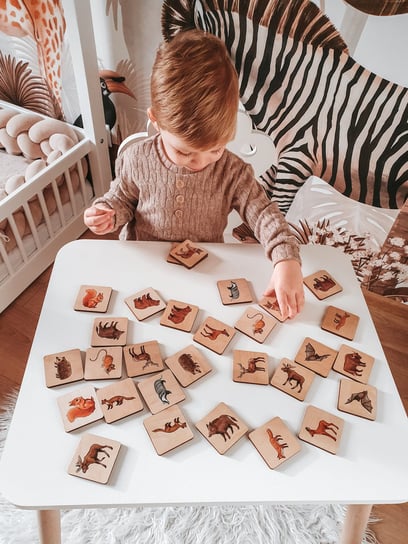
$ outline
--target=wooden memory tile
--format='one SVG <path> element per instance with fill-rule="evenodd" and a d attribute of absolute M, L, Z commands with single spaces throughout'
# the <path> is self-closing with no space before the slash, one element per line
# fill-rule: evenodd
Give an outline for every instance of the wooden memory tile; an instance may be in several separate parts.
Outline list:
<path fill-rule="evenodd" d="M 311 385 L 315 377 L 315 373 L 312 371 L 300 365 L 296 364 L 292 361 L 284 357 L 280 362 L 273 375 L 270 384 L 275 387 L 301 401 L 304 400 Z"/>
<path fill-rule="evenodd" d="M 166 261 L 171 264 L 178 264 L 176 265 L 182 266 L 181 262 L 180 262 L 171 255 L 171 251 L 179 244 L 176 242 L 172 242 L 170 251 L 167 256 Z"/>
<path fill-rule="evenodd" d="M 158 413 L 147 418 L 143 422 L 144 426 L 149 436 L 158 455 L 162 455 L 180 446 L 193 439 L 194 435 L 181 409 L 176 404 Z"/>
<path fill-rule="evenodd" d="M 226 348 L 231 341 L 235 334 L 234 328 L 227 325 L 226 324 L 211 317 L 208 317 L 201 325 L 193 337 L 193 340 L 220 355 L 224 352 Z"/>
<path fill-rule="evenodd" d="M 81 352 L 79 349 L 73 349 L 46 355 L 43 358 L 46 387 L 52 387 L 77 381 L 82 380 L 84 376 L 83 366 Z"/>
<path fill-rule="evenodd" d="M 126 368 L 128 377 L 135 377 L 160 371 L 164 369 L 164 364 L 159 343 L 155 340 L 145 342 L 127 345 L 123 349 Z"/>
<path fill-rule="evenodd" d="M 124 346 L 126 343 L 128 324 L 128 319 L 124 317 L 110 317 L 102 319 L 99 317 L 94 319 L 91 341 L 91 346 L 95 347 L 102 346 L 116 346 L 114 345 Z"/>
<path fill-rule="evenodd" d="M 146 403 L 152 414 L 155 414 L 167 408 L 184 400 L 185 399 L 185 395 L 181 387 L 170 369 L 167 369 L 138 383 L 138 387 Z"/>
<path fill-rule="evenodd" d="M 314 295 L 320 300 L 322 300 L 342 291 L 342 286 L 325 270 L 320 270 L 308 276 L 304 277 L 303 282 Z"/>
<path fill-rule="evenodd" d="M 247 433 L 248 429 L 246 425 L 232 409 L 224 403 L 221 402 L 209 413 L 195 425 L 200 432 L 221 455 L 227 451 Z"/>
<path fill-rule="evenodd" d="M 345 379 L 341 379 L 339 387 L 338 406 L 338 410 L 370 420 L 376 420 L 377 404 L 377 389 L 373 386 L 366 384 L 361 384 L 352 380 Z"/>
<path fill-rule="evenodd" d="M 263 308 L 267 312 L 280 322 L 286 321 L 286 319 L 283 319 L 276 296 L 263 296 L 258 302 L 259 306 Z"/>
<path fill-rule="evenodd" d="M 160 324 L 172 328 L 187 332 L 191 331 L 195 320 L 199 310 L 198 306 L 175 300 L 169 300 L 160 321 Z"/>
<path fill-rule="evenodd" d="M 250 283 L 244 278 L 236 278 L 238 279 L 218 280 L 217 285 L 222 302 L 224 305 L 228 305 L 242 303 L 249 303 L 253 301 L 253 296 L 252 296 Z"/>
<path fill-rule="evenodd" d="M 186 267 L 190 269 L 197 265 L 197 264 L 208 256 L 208 252 L 197 244 L 188 239 L 183 242 L 177 245 L 170 251 L 169 255 L 177 261 Z"/>
<path fill-rule="evenodd" d="M 107 347 L 91 347 L 86 350 L 84 377 L 87 380 L 110 379 L 119 379 L 122 375 L 122 346 L 109 346 Z"/>
<path fill-rule="evenodd" d="M 105 313 L 107 311 L 113 288 L 104 286 L 82 285 L 79 290 L 74 305 L 74 309 L 78 311 Z"/>
<path fill-rule="evenodd" d="M 268 385 L 269 381 L 268 366 L 268 357 L 267 353 L 241 350 L 234 350 L 233 355 L 233 381 L 238 382 L 264 385 Z"/>
<path fill-rule="evenodd" d="M 327 377 L 332 367 L 337 355 L 337 351 L 309 337 L 306 336 L 295 357 L 295 362 L 296 362 L 312 370 L 316 373 L 323 377 Z"/>
<path fill-rule="evenodd" d="M 210 372 L 211 372 L 212 367 L 204 355 L 193 345 L 190 345 L 179 351 L 173 355 L 165 359 L 165 362 L 183 387 L 187 387 Z"/>
<path fill-rule="evenodd" d="M 81 438 L 78 446 L 68 468 L 68 474 L 93 481 L 97 483 L 107 484 L 118 456 L 121 447 L 120 443 L 112 439 L 91 434 L 84 434 Z"/>
<path fill-rule="evenodd" d="M 253 307 L 248 307 L 239 319 L 235 324 L 236 329 L 258 342 L 263 343 L 272 330 L 277 324 L 277 320 Z"/>
<path fill-rule="evenodd" d="M 271 469 L 276 468 L 299 452 L 301 449 L 301 444 L 297 438 L 279 417 L 274 417 L 263 425 L 249 433 L 249 438 L 264 460 Z"/>
<path fill-rule="evenodd" d="M 367 383 L 373 366 L 375 361 L 374 357 L 352 347 L 344 344 L 341 345 L 337 356 L 333 366 L 334 370 L 359 382 L 363 383 Z"/>
<path fill-rule="evenodd" d="M 314 406 L 310 405 L 306 409 L 305 413 L 298 436 L 302 440 L 333 454 L 337 453 L 340 445 L 344 424 L 344 420 L 336 415 L 329 413 Z"/>
<path fill-rule="evenodd" d="M 57 399 L 59 410 L 62 418 L 65 431 L 69 432 L 89 424 L 103 418 L 103 414 L 97 398 L 95 388 L 88 384 L 63 395 Z"/>
<path fill-rule="evenodd" d="M 166 307 L 166 303 L 161 298 L 155 290 L 151 288 L 146 288 L 126 298 L 125 302 L 131 311 L 139 321 L 143 321 L 145 319 L 162 311 Z"/>
<path fill-rule="evenodd" d="M 144 406 L 138 390 L 134 382 L 131 378 L 127 378 L 101 388 L 95 391 L 98 399 L 106 422 L 111 423 L 143 410 Z"/>
<path fill-rule="evenodd" d="M 349 340 L 353 340 L 359 321 L 360 317 L 345 310 L 332 306 L 328 306 L 323 317 L 321 324 L 322 329 L 347 339 Z"/>

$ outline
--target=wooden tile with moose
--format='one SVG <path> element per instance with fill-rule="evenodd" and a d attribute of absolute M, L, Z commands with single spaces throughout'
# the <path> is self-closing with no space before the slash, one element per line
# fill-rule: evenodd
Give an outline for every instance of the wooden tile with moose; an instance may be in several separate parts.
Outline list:
<path fill-rule="evenodd" d="M 345 379 L 341 379 L 339 385 L 338 410 L 370 420 L 376 420 L 377 404 L 377 389 L 373 386 L 366 384 L 362 384 L 353 380 Z"/>
<path fill-rule="evenodd" d="M 103 413 L 96 395 L 95 389 L 91 384 L 86 384 L 57 398 L 57 402 L 62 419 L 65 431 L 69 432 L 94 422 L 103 418 Z"/>
<path fill-rule="evenodd" d="M 119 379 L 122 375 L 122 358 L 123 360 L 122 346 L 109 346 L 107 347 L 91 347 L 86 350 L 85 357 L 84 379 L 88 380 L 113 379 Z"/>
<path fill-rule="evenodd" d="M 242 350 L 234 350 L 233 355 L 233 381 L 237 382 L 264 385 L 269 385 L 268 360 L 268 353 Z"/>
<path fill-rule="evenodd" d="M 297 438 L 279 417 L 274 417 L 263 425 L 250 432 L 248 436 L 251 441 L 269 467 L 273 470 L 298 453 L 301 449 L 301 444 Z"/>
<path fill-rule="evenodd" d="M 327 377 L 332 367 L 337 355 L 337 351 L 318 341 L 309 337 L 306 337 L 295 356 L 295 362 L 296 362 L 308 368 L 323 377 Z"/>
<path fill-rule="evenodd" d="M 93 312 L 106 313 L 112 293 L 112 288 L 104 286 L 82 285 L 79 290 L 74 305 L 74 309 L 78 311 Z"/>
<path fill-rule="evenodd" d="M 144 406 L 138 390 L 134 381 L 130 378 L 126 378 L 96 390 L 96 394 L 98 399 L 106 422 L 111 423 L 143 410 Z"/>
<path fill-rule="evenodd" d="M 225 305 L 237 304 L 242 303 L 251 303 L 253 300 L 250 283 L 244 278 L 238 278 L 236 279 L 218 280 L 217 285 L 222 303 Z"/>
<path fill-rule="evenodd" d="M 345 310 L 332 306 L 328 306 L 321 322 L 321 328 L 336 335 L 340 336 L 349 340 L 353 340 L 359 321 L 360 317 Z"/>
<path fill-rule="evenodd" d="M 145 319 L 162 311 L 166 306 L 165 302 L 153 288 L 147 288 L 125 298 L 125 302 L 131 311 L 139 321 L 143 321 Z"/>
<path fill-rule="evenodd" d="M 258 342 L 263 343 L 273 329 L 278 324 L 277 320 L 253 307 L 248 307 L 235 324 L 236 329 Z"/>
<path fill-rule="evenodd" d="M 234 328 L 212 317 L 208 317 L 201 325 L 193 337 L 193 340 L 220 355 L 224 352 L 228 345 L 231 341 L 235 334 Z"/>
<path fill-rule="evenodd" d="M 344 419 L 311 405 L 306 408 L 305 413 L 298 436 L 302 440 L 333 454 L 337 453 L 339 448 L 344 425 Z"/>
<path fill-rule="evenodd" d="M 262 308 L 276 319 L 281 322 L 287 321 L 282 317 L 276 296 L 263 296 L 258 302 L 259 306 Z"/>
<path fill-rule="evenodd" d="M 220 454 L 224 454 L 247 433 L 248 429 L 246 425 L 232 409 L 221 401 L 210 413 L 196 423 L 196 427 L 200 432 Z"/>
<path fill-rule="evenodd" d="M 197 265 L 200 262 L 208 256 L 208 252 L 197 244 L 188 239 L 183 242 L 179 244 L 172 248 L 169 254 L 172 257 L 181 264 L 190 269 Z"/>
<path fill-rule="evenodd" d="M 333 366 L 333 370 L 362 383 L 368 383 L 370 374 L 375 361 L 374 357 L 352 347 L 344 344 L 341 344 L 339 351 Z"/>
<path fill-rule="evenodd" d="M 320 270 L 312 274 L 304 277 L 303 282 L 314 295 L 320 300 L 322 300 L 327 298 L 342 291 L 342 286 L 325 270 Z"/>
<path fill-rule="evenodd" d="M 158 455 L 162 455 L 188 442 L 195 437 L 182 411 L 178 405 L 174 405 L 158 413 L 147 418 L 143 422 L 144 426 L 149 436 Z"/>
<path fill-rule="evenodd" d="M 78 446 L 68 468 L 68 474 L 93 481 L 97 483 L 107 484 L 118 456 L 121 447 L 120 443 L 112 439 L 91 434 L 84 434 L 81 438 Z"/>
<path fill-rule="evenodd" d="M 123 349 L 125 364 L 128 377 L 134 377 L 149 374 L 163 370 L 165 368 L 161 352 L 160 345 L 157 340 L 153 340 L 145 342 L 126 345 Z"/>
<path fill-rule="evenodd" d="M 165 409 L 184 400 L 185 396 L 184 392 L 170 369 L 168 369 L 156 374 L 139 382 L 138 385 L 139 390 L 148 407 L 152 414 L 156 414 Z"/>
<path fill-rule="evenodd" d="M 302 366 L 295 363 L 287 358 L 283 358 L 277 367 L 271 379 L 270 384 L 275 387 L 301 401 L 304 401 L 308 391 L 315 377 L 315 373 L 312 371 Z"/>
<path fill-rule="evenodd" d="M 91 346 L 95 347 L 102 346 L 113 346 L 117 345 L 122 346 L 126 344 L 128 324 L 128 319 L 124 317 L 117 317 L 101 318 L 99 317 L 94 320 L 92 332 Z"/>
<path fill-rule="evenodd" d="M 43 357 L 45 381 L 47 387 L 52 387 L 73 382 L 82 380 L 84 376 L 84 372 L 82 358 L 80 349 L 73 349 L 46 355 Z"/>
<path fill-rule="evenodd" d="M 160 324 L 172 328 L 187 332 L 191 331 L 199 310 L 198 306 L 175 300 L 169 300 L 160 321 Z"/>
<path fill-rule="evenodd" d="M 212 367 L 202 352 L 193 345 L 188 345 L 188 346 L 169 357 L 165 359 L 165 363 L 171 370 L 179 382 L 183 387 L 187 387 L 213 370 Z"/>

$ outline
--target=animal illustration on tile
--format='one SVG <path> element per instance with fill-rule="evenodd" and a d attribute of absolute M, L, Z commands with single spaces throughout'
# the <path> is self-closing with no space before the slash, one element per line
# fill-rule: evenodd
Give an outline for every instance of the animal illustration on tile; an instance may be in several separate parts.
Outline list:
<path fill-rule="evenodd" d="M 234 300 L 239 298 L 240 294 L 240 292 L 238 286 L 236 282 L 231 280 L 231 284 L 226 288 L 230 291 L 229 297 Z"/>
<path fill-rule="evenodd" d="M 371 413 L 373 409 L 373 406 L 367 390 L 366 390 L 355 393 L 352 393 L 349 398 L 345 401 L 345 404 L 348 404 L 354 401 L 356 401 L 360 403 L 367 411 Z"/>
<path fill-rule="evenodd" d="M 107 465 L 102 462 L 111 456 L 106 450 L 108 448 L 113 450 L 112 446 L 108 445 L 92 444 L 82 460 L 80 455 L 76 464 L 77 472 L 81 471 L 86 474 L 91 464 L 95 464 L 100 465 L 106 469 Z M 98 458 L 98 455 L 105 455 L 105 457 Z"/>
<path fill-rule="evenodd" d="M 166 380 L 162 379 L 162 377 L 159 378 L 154 381 L 154 388 L 158 397 L 162 403 L 167 404 L 169 404 L 168 395 L 171 394 L 171 391 L 167 390 L 165 386 Z"/>
<path fill-rule="evenodd" d="M 230 415 L 226 414 L 222 414 L 216 418 L 208 423 L 207 424 L 208 433 L 208 437 L 218 434 L 222 436 L 225 442 L 231 438 L 228 433 L 230 432 L 232 437 L 234 429 L 234 427 L 239 430 L 239 426 L 236 418 Z"/>
<path fill-rule="evenodd" d="M 176 249 L 175 254 L 183 259 L 190 259 L 193 255 L 197 254 L 198 255 L 202 254 L 204 250 L 196 246 L 193 246 L 190 242 L 186 242 L 184 246 L 185 247 L 181 246 L 177 251 Z"/>
<path fill-rule="evenodd" d="M 102 324 L 102 320 L 96 327 L 96 331 L 97 335 L 101 338 L 111 339 L 114 340 L 118 340 L 125 331 L 123 330 L 119 330 L 117 326 L 119 321 L 113 321 Z"/>
<path fill-rule="evenodd" d="M 346 323 L 346 321 L 350 316 L 350 314 L 346 312 L 345 311 L 342 315 L 338 312 L 336 312 L 333 320 L 336 325 L 335 328 L 338 332 L 342 327 L 344 327 Z"/>
<path fill-rule="evenodd" d="M 343 367 L 344 371 L 352 375 L 352 376 L 356 376 L 361 377 L 363 372 L 363 367 L 366 367 L 366 363 L 362 361 L 362 358 L 360 354 L 355 352 L 345 354 Z"/>
<path fill-rule="evenodd" d="M 187 353 L 183 353 L 178 357 L 178 361 L 180 365 L 185 371 L 190 373 L 194 375 L 196 374 L 201 373 L 200 365 L 196 362 L 193 359 L 191 354 Z"/>
<path fill-rule="evenodd" d="M 146 309 L 153 306 L 157 306 L 160 304 L 160 300 L 155 299 L 151 298 L 151 294 L 149 292 L 141 296 L 137 297 L 133 300 L 134 306 L 137 309 L 141 310 Z"/>
<path fill-rule="evenodd" d="M 201 335 L 213 341 L 216 341 L 220 335 L 223 335 L 229 337 L 230 335 L 225 328 L 223 329 L 216 329 L 212 327 L 207 323 L 206 323 L 202 331 L 201 330 Z"/>
<path fill-rule="evenodd" d="M 314 289 L 324 292 L 326 292 L 332 288 L 336 285 L 336 283 L 331 277 L 326 274 L 323 274 L 320 278 L 318 277 L 314 277 L 313 280 L 313 285 Z"/>
<path fill-rule="evenodd" d="M 97 353 L 95 358 L 94 359 L 90 358 L 89 360 L 93 362 L 98 360 L 100 353 L 103 352 L 106 354 L 102 356 L 102 360 L 101 365 L 102 367 L 108 375 L 116 368 L 115 364 L 113 362 L 114 359 L 112 355 L 108 353 L 108 352 L 105 348 L 101 348 Z"/>
<path fill-rule="evenodd" d="M 247 374 L 252 374 L 256 372 L 261 371 L 265 372 L 265 368 L 266 367 L 257 365 L 257 363 L 262 361 L 265 365 L 266 361 L 264 356 L 257 356 L 259 357 L 254 357 L 249 359 L 247 364 L 249 365 L 246 367 L 243 366 L 242 363 L 238 362 L 238 364 L 241 370 L 241 372 L 238 377 L 238 378 L 242 378 L 243 375 L 249 373 Z"/>
<path fill-rule="evenodd" d="M 160 428 L 152 429 L 152 432 L 157 432 L 172 433 L 178 430 L 179 429 L 183 429 L 187 426 L 186 422 L 180 422 L 180 418 L 179 417 L 175 417 L 172 422 L 166 422 L 163 428 Z"/>
<path fill-rule="evenodd" d="M 272 429 L 267 428 L 266 430 L 269 440 L 270 443 L 277 453 L 277 458 L 280 459 L 286 458 L 283 452 L 284 448 L 288 448 L 288 444 L 284 442 L 282 442 L 283 440 L 282 435 L 278 434 L 274 436 L 271 430 Z"/>
<path fill-rule="evenodd" d="M 104 397 L 101 401 L 101 405 L 106 405 L 108 410 L 112 410 L 114 406 L 120 406 L 126 401 L 134 400 L 136 397 L 133 396 L 129 397 L 122 395 L 116 395 L 108 399 Z"/>
<path fill-rule="evenodd" d="M 251 315 L 247 314 L 247 318 L 252 320 L 258 317 L 258 318 L 252 326 L 253 333 L 254 335 L 263 333 L 265 326 L 265 322 L 263 318 L 263 313 L 259 312 L 255 314 L 251 316 Z"/>
<path fill-rule="evenodd" d="M 308 361 L 321 361 L 329 357 L 329 354 L 325 354 L 319 355 L 316 351 L 312 344 L 310 342 L 306 344 L 305 349 L 305 360 Z"/>
<path fill-rule="evenodd" d="M 340 427 L 335 424 L 324 420 L 320 420 L 317 427 L 314 429 L 309 428 L 311 427 L 306 427 L 306 429 L 313 438 L 316 434 L 326 436 L 330 438 L 335 441 L 337 440 L 337 432 Z"/>
<path fill-rule="evenodd" d="M 98 293 L 95 289 L 91 288 L 87 288 L 89 289 L 86 289 L 86 293 L 83 298 L 82 301 L 83 306 L 87 307 L 88 308 L 95 308 L 103 301 L 104 297 L 103 293 L 101 292 Z"/>
<path fill-rule="evenodd" d="M 151 355 L 147 352 L 145 350 L 145 346 L 141 344 L 140 352 L 136 353 L 134 347 L 129 348 L 128 351 L 132 358 L 136 361 L 144 361 L 145 363 L 143 366 L 143 370 L 150 366 L 159 366 L 159 364 L 153 361 L 152 362 Z"/>
<path fill-rule="evenodd" d="M 298 388 L 298 392 L 301 392 L 302 390 L 305 379 L 302 375 L 295 371 L 296 366 L 286 363 L 282 365 L 282 371 L 286 373 L 287 377 L 286 381 L 281 385 L 285 386 L 288 382 L 292 389 Z M 294 385 L 291 383 L 294 382 Z"/>
<path fill-rule="evenodd" d="M 61 380 L 65 380 L 72 376 L 72 367 L 71 363 L 67 360 L 65 356 L 60 357 L 56 355 L 56 360 L 54 363 L 54 365 L 56 369 L 56 377 Z"/>
<path fill-rule="evenodd" d="M 69 403 L 69 406 L 73 406 L 67 411 L 66 416 L 69 422 L 74 422 L 77 418 L 81 418 L 86 417 L 92 414 L 96 410 L 95 401 L 93 397 L 87 398 L 81 396 L 73 398 Z"/>
<path fill-rule="evenodd" d="M 175 324 L 179 324 L 183 322 L 186 317 L 191 311 L 192 310 L 190 306 L 188 305 L 184 307 L 179 307 L 175 305 L 173 305 L 169 315 L 168 314 L 168 319 L 174 323 Z"/>

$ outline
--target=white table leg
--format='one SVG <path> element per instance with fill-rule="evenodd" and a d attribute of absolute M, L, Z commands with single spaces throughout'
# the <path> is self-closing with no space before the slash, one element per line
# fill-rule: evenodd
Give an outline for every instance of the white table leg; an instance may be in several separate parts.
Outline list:
<path fill-rule="evenodd" d="M 60 510 L 40 510 L 37 512 L 38 518 L 38 526 L 39 530 L 40 544 L 61 544 L 61 531 Z"/>
<path fill-rule="evenodd" d="M 361 544 L 371 511 L 373 505 L 369 504 L 359 505 L 361 504 L 354 504 L 352 505 L 348 505 L 346 514 L 341 535 L 340 544 Z"/>

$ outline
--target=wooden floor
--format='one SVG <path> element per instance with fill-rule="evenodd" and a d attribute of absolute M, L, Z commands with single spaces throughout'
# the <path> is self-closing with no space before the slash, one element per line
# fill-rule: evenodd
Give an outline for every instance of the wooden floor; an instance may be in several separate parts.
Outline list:
<path fill-rule="evenodd" d="M 23 376 L 26 362 L 28 357 L 51 271 L 51 266 L 0 315 L 0 407 L 4 404 L 9 394 L 19 389 Z M 406 411 L 408 412 L 408 375 L 407 352 L 408 307 L 396 302 L 385 299 L 373 293 L 366 292 L 365 297 L 386 356 L 389 363 Z M 380 505 L 374 507 L 373 514 L 382 520 L 373 526 L 378 540 L 382 544 L 406 544 L 408 531 L 408 503 L 401 505 Z M 83 238 L 95 238 L 89 231 L 84 234 Z M 392 450 L 390 446 L 390 463 Z"/>

